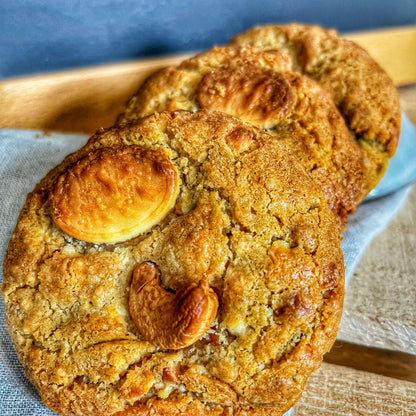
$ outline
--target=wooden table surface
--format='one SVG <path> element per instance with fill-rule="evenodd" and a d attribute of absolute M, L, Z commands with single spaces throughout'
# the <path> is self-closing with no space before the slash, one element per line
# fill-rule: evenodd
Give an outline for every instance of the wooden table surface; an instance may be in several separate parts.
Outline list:
<path fill-rule="evenodd" d="M 416 415 L 416 184 L 406 203 L 395 219 L 373 241 L 364 254 L 347 288 L 342 322 L 339 331 L 338 340 L 331 351 L 326 356 L 321 368 L 310 377 L 302 399 L 295 407 L 294 416 L 333 415 Z M 128 98 L 151 72 L 166 65 L 177 63 L 187 55 L 182 55 L 38 76 L 0 81 L 0 127 L 23 128 L 91 133 L 101 127 L 110 126 Z M 416 65 L 403 71 L 380 54 L 378 59 L 381 63 L 385 60 L 398 87 L 403 110 L 416 125 L 416 84 L 402 85 L 415 77 Z M 402 36 L 399 50 L 371 35 L 351 36 L 369 50 L 380 43 L 389 54 L 398 53 L 416 60 L 416 28 L 408 28 L 392 33 L 387 39 Z"/>

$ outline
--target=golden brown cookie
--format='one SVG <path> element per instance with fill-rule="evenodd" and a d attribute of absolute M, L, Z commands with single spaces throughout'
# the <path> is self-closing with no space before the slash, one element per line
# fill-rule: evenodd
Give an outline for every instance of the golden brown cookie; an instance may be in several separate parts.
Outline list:
<path fill-rule="evenodd" d="M 401 118 L 400 105 L 397 92 L 392 80 L 374 59 L 363 49 L 352 41 L 339 37 L 336 31 L 315 26 L 298 24 L 259 26 L 238 35 L 229 42 L 232 46 L 253 46 L 267 50 L 278 50 L 288 53 L 292 59 L 292 69 L 302 73 L 319 83 L 325 90 L 329 92 L 352 133 L 359 144 L 364 155 L 365 165 L 366 193 L 376 186 L 386 169 L 389 157 L 393 156 L 397 147 L 400 134 L 400 122 Z"/>
<path fill-rule="evenodd" d="M 119 118 L 120 123 L 139 118 L 163 110 L 173 110 L 182 109 L 195 111 L 201 108 L 225 112 L 266 130 L 276 139 L 286 142 L 324 192 L 331 208 L 339 219 L 341 230 L 345 227 L 347 216 L 352 213 L 365 194 L 364 159 L 361 151 L 329 95 L 314 81 L 298 72 L 293 71 L 290 54 L 278 51 L 265 51 L 254 48 L 215 47 L 181 63 L 178 67 L 167 68 L 151 76 L 128 103 L 124 113 Z"/>
<path fill-rule="evenodd" d="M 309 374 L 316 369 L 335 339 L 343 301 L 344 267 L 337 224 L 322 193 L 282 141 L 270 139 L 269 134 L 222 112 L 204 111 L 193 113 L 183 111 L 159 113 L 133 123 L 97 132 L 84 147 L 72 154 L 46 176 L 28 196 L 9 245 L 4 264 L 3 292 L 7 325 L 21 363 L 45 404 L 62 415 L 231 415 L 283 415 L 300 396 Z M 93 235 L 89 242 L 78 239 L 92 224 L 100 230 L 119 224 L 120 215 L 125 226 L 129 218 L 138 235 L 127 234 L 102 243 L 100 235 Z M 139 215 L 144 199 L 160 212 L 156 224 Z M 123 214 L 124 204 L 118 204 L 118 195 L 125 199 L 131 216 Z M 136 228 L 137 218 L 144 219 L 145 227 Z M 63 217 L 68 228 L 59 228 Z"/>

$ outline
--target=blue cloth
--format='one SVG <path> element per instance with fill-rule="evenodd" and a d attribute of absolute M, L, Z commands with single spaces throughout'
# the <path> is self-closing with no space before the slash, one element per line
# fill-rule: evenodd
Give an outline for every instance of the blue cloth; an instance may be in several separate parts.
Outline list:
<path fill-rule="evenodd" d="M 403 205 L 411 188 L 411 184 L 416 180 L 416 130 L 405 114 L 402 118 L 400 142 L 396 152 L 390 163 L 385 175 L 378 185 L 368 196 L 364 202 L 359 206 L 354 214 L 348 218 L 348 229 L 344 232 L 341 246 L 343 250 L 346 267 L 346 282 L 347 284 L 365 250 L 373 238 L 382 231 Z"/>
<path fill-rule="evenodd" d="M 407 185 L 416 179 L 416 133 L 414 127 L 406 115 L 402 114 L 401 132 L 402 131 L 397 151 L 392 159 L 391 159 L 386 173 L 376 188 L 371 191 L 367 198 L 367 200 L 379 198 Z"/>
<path fill-rule="evenodd" d="M 20 210 L 26 198 L 26 194 L 32 190 L 34 186 L 48 171 L 62 160 L 65 155 L 77 149 L 86 142 L 87 136 L 68 134 L 57 134 L 45 135 L 38 131 L 0 129 L 0 194 L 2 198 L 2 204 L 0 220 L 0 255 L 3 259 Z M 404 118 L 400 146 L 395 157 L 400 162 L 392 161 L 393 168 L 388 170 L 386 182 L 389 190 L 398 188 L 398 190 L 388 195 L 361 204 L 354 215 L 349 218 L 349 224 L 342 243 L 347 270 L 346 275 L 348 281 L 356 265 L 370 242 L 389 222 L 396 214 L 406 200 L 410 189 L 409 185 L 402 187 L 414 176 L 416 169 L 416 133 L 408 120 Z M 0 307 L 0 416 L 51 416 L 55 414 L 43 406 L 36 391 L 25 378 L 22 368 L 18 361 L 5 327 L 3 302 L 1 300 Z M 403 155 L 412 162 L 410 168 L 403 171 L 394 167 L 396 163 L 401 167 Z M 404 178 L 402 172 L 406 172 Z"/>

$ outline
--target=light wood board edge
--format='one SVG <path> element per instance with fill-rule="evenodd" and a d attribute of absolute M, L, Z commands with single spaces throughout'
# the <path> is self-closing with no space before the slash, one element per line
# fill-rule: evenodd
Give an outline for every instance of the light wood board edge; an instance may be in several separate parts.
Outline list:
<path fill-rule="evenodd" d="M 367 416 L 396 415 L 405 416 L 416 415 L 416 383 L 394 379 L 332 364 L 323 363 L 320 369 L 312 374 L 308 381 L 302 397 L 294 407 L 293 416 Z"/>
<path fill-rule="evenodd" d="M 416 82 L 416 26 L 407 26 L 403 27 L 345 34 L 345 37 L 357 43 L 369 52 L 372 57 L 382 66 L 391 77 L 397 86 L 405 85 Z"/>
<path fill-rule="evenodd" d="M 414 382 L 416 383 L 416 355 L 409 354 L 403 352 L 365 346 L 337 340 L 334 344 L 331 351 L 324 355 L 324 362 L 348 367 L 371 373 L 383 375 L 392 378 Z"/>
<path fill-rule="evenodd" d="M 151 73 L 166 66 L 175 65 L 194 53 L 183 54 L 135 61 L 20 78 L 8 79 L 0 81 L 0 127 L 39 129 L 92 134 L 99 128 L 112 125 L 128 99 Z M 370 51 L 380 63 L 391 75 L 397 85 L 416 81 L 416 26 L 377 31 L 356 33 L 345 35 Z"/>
<path fill-rule="evenodd" d="M 22 77 L 0 81 L 0 127 L 37 129 L 51 131 L 71 132 L 91 134 L 101 128 L 113 125 L 118 114 L 122 111 L 124 104 L 150 74 L 164 67 L 177 64 L 190 55 L 185 54 L 96 67 L 45 74 L 29 77 Z"/>

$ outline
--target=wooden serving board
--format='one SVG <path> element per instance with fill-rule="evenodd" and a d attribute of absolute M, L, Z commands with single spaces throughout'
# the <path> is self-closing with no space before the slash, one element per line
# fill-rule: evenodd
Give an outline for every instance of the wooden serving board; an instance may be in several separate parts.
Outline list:
<path fill-rule="evenodd" d="M 346 297 L 344 319 L 340 329 L 340 339 L 326 357 L 322 367 L 310 379 L 302 399 L 295 407 L 295 416 L 332 415 L 416 415 L 416 352 L 416 269 L 416 188 L 401 213 L 383 233 L 375 239 L 366 252 L 350 283 Z M 92 134 L 95 130 L 112 125 L 124 104 L 149 74 L 165 66 L 177 64 L 191 54 L 143 60 L 0 81 L 0 128 L 23 128 Z M 416 124 L 416 84 L 407 85 L 416 82 L 416 26 L 372 32 L 355 33 L 346 35 L 368 50 L 391 75 L 399 89 L 403 107 L 410 119 Z"/>
<path fill-rule="evenodd" d="M 345 34 L 346 37 L 356 42 L 369 52 L 374 59 L 379 62 L 394 81 L 396 85 L 401 86 L 416 82 L 416 26 L 409 26 L 407 27 L 401 27 L 384 30 L 371 31 Z"/>
<path fill-rule="evenodd" d="M 11 79 L 0 81 L 0 127 L 28 128 L 87 133 L 91 134 L 99 128 L 112 125 L 116 117 L 121 111 L 125 103 L 149 74 L 163 67 L 177 64 L 192 54 L 184 54 L 96 67 Z M 397 85 L 403 85 L 416 81 L 416 26 L 391 29 L 384 31 L 345 34 L 368 50 L 391 76 Z"/>
<path fill-rule="evenodd" d="M 75 132 L 91 134 L 102 127 L 107 127 L 112 125 L 128 99 L 151 73 L 166 66 L 178 64 L 190 54 L 142 60 L 98 67 L 87 68 L 20 78 L 8 79 L 0 81 L 0 127 L 26 128 L 67 132 Z"/>

